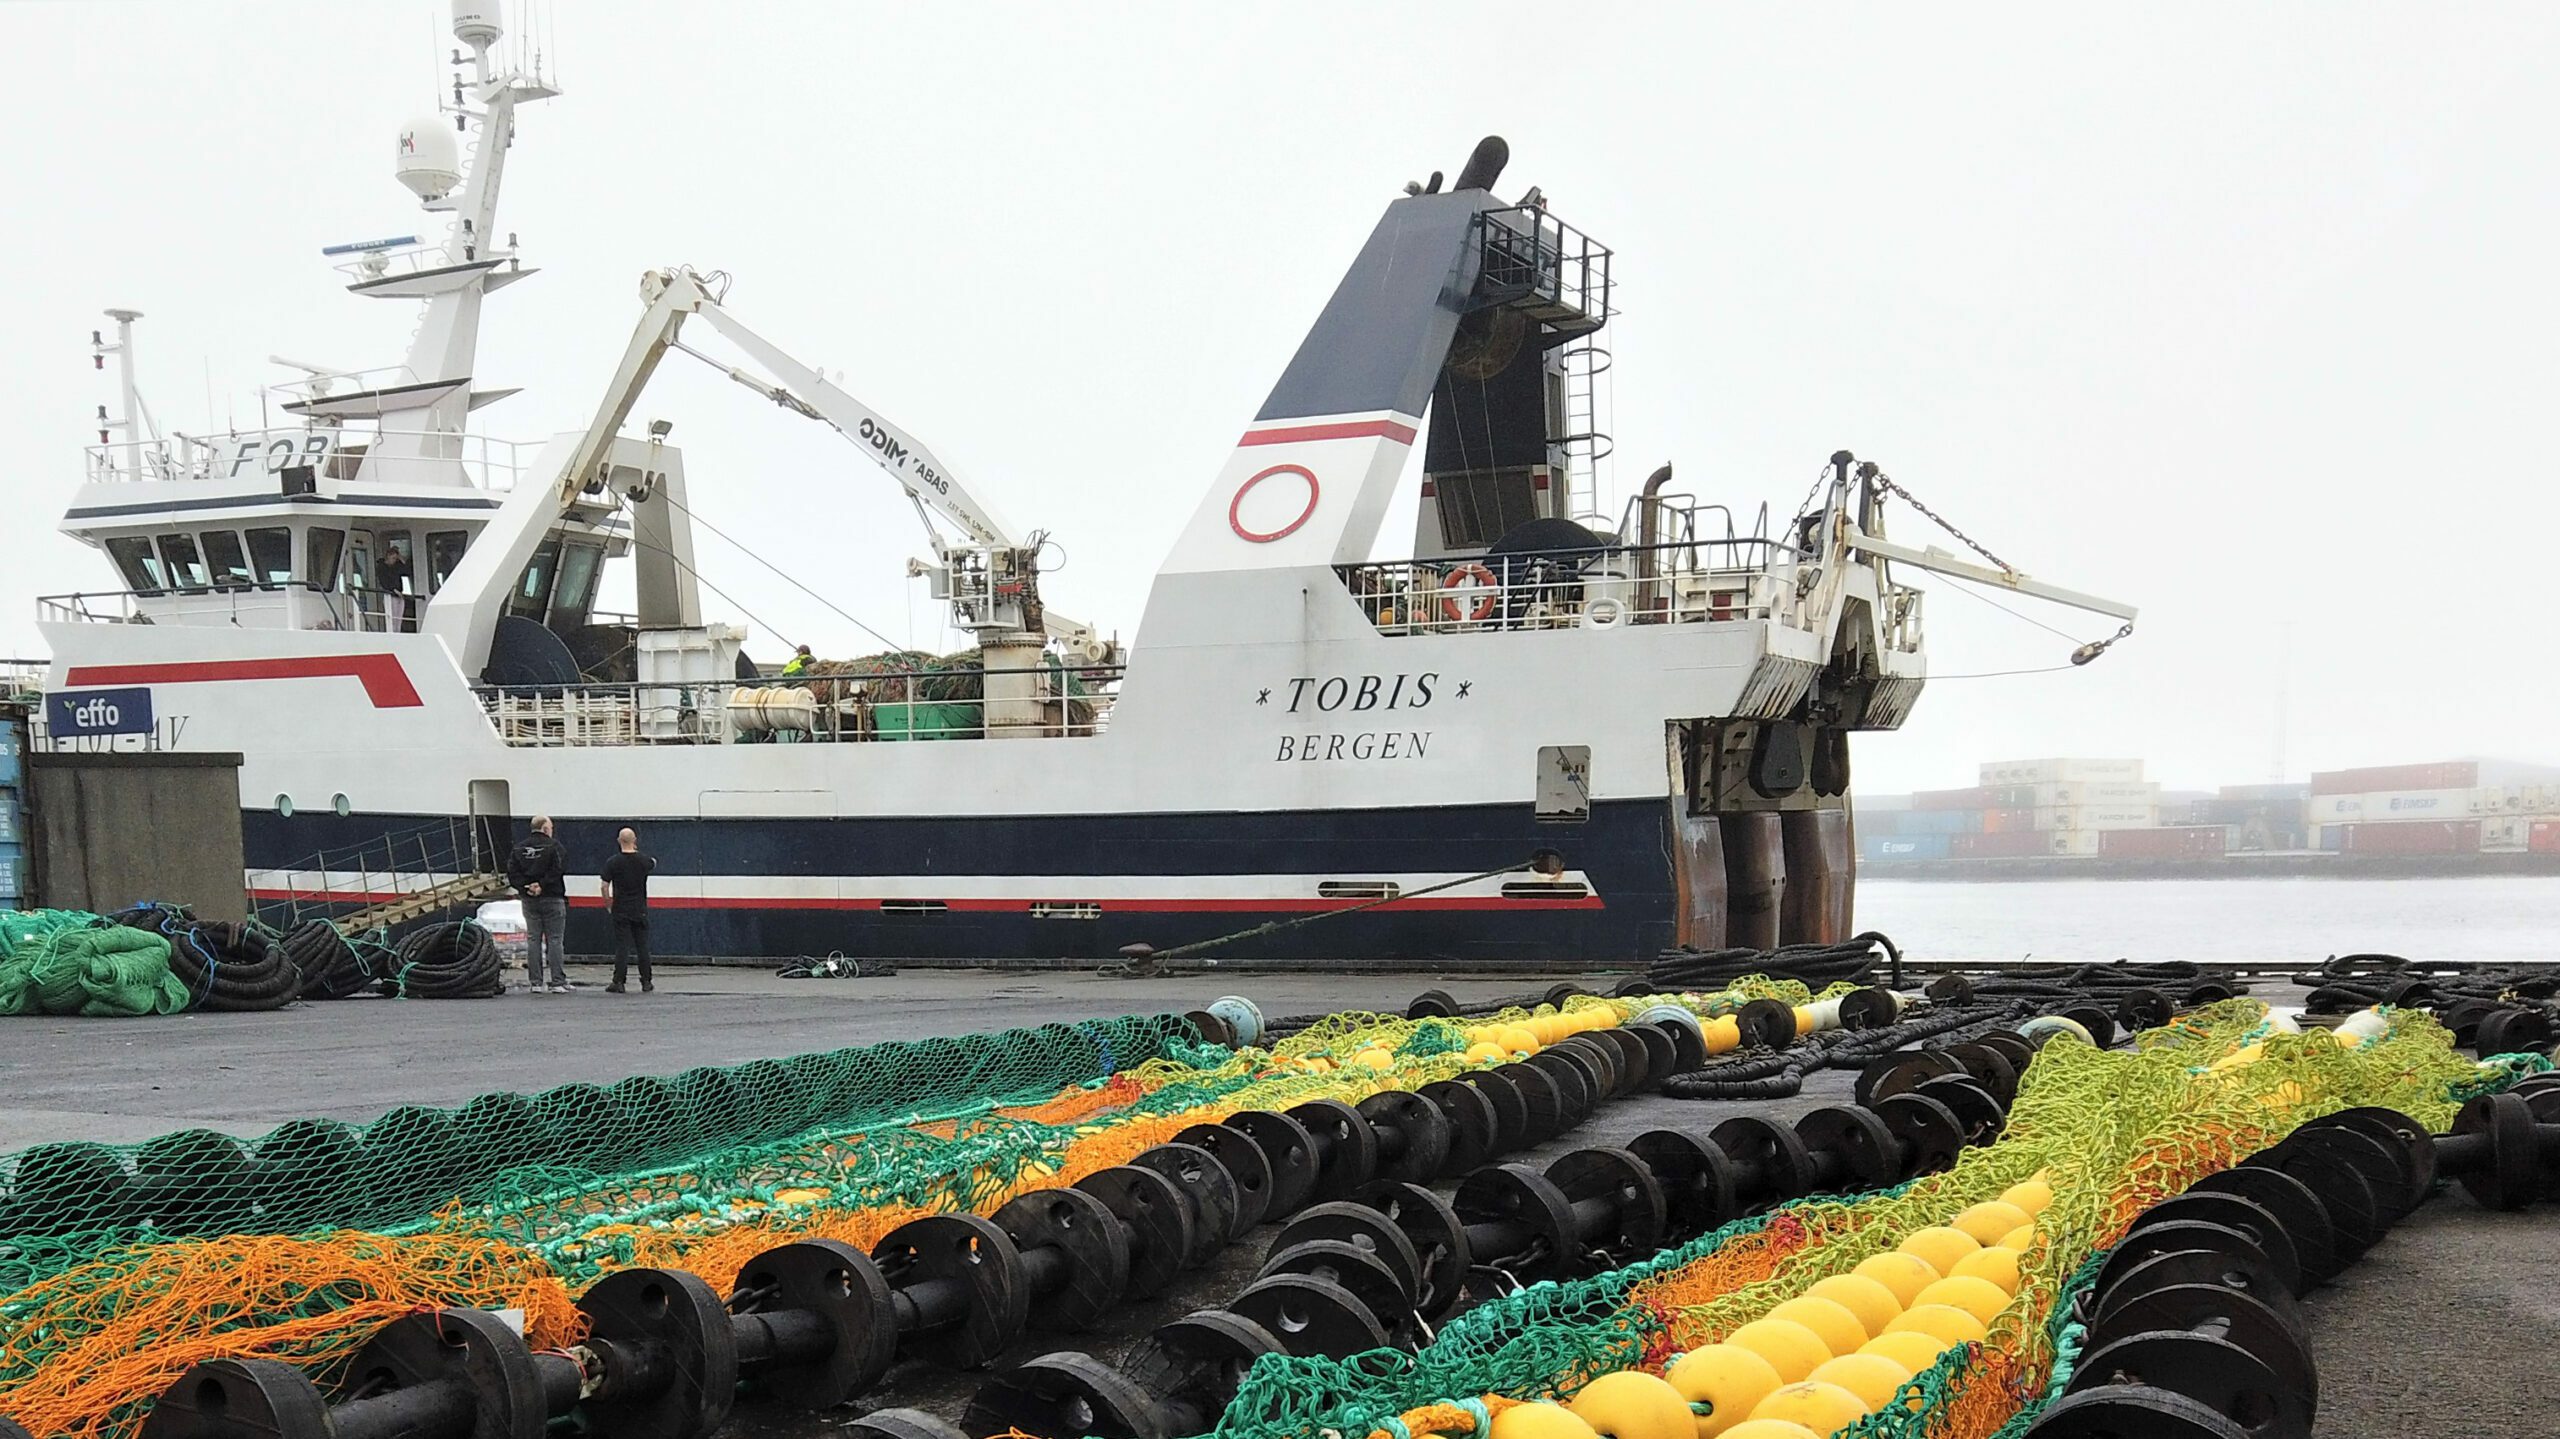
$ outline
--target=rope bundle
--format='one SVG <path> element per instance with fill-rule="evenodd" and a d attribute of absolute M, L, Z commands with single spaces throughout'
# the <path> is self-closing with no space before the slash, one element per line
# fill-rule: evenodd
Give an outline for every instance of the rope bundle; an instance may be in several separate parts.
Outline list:
<path fill-rule="evenodd" d="M 1751 974 L 1800 982 L 1816 993 L 1833 984 L 1865 985 L 1873 982 L 1879 955 L 1898 961 L 1899 951 L 1890 938 L 1873 930 L 1836 945 L 1789 945 L 1766 951 L 1745 947 L 1711 950 L 1667 949 L 1648 968 L 1638 988 L 1654 991 L 1709 990 L 1723 988 Z"/>
<path fill-rule="evenodd" d="M 116 924 L 160 934 L 170 942 L 170 969 L 193 998 L 192 1008 L 228 1012 L 251 1012 L 277 1009 L 293 1002 L 301 988 L 301 975 L 274 937 L 258 925 L 197 920 L 183 905 L 143 904 L 109 917 Z"/>
<path fill-rule="evenodd" d="M 493 997 L 504 993 L 499 948 L 488 930 L 472 920 L 432 925 L 412 932 L 397 946 L 397 968 L 389 979 L 401 997 L 435 999 Z"/>
<path fill-rule="evenodd" d="M 301 974 L 300 998 L 318 1000 L 344 999 L 376 989 L 393 960 L 388 948 L 372 941 L 351 941 L 326 919 L 309 919 L 294 926 L 281 939 L 282 948 Z"/>

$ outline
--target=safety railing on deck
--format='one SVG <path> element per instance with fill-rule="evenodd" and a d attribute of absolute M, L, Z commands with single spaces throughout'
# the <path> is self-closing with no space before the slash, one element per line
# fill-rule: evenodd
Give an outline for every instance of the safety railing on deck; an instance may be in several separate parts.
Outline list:
<path fill-rule="evenodd" d="M 484 710 L 503 743 L 521 747 L 599 747 L 668 744 L 855 743 L 1023 737 L 1090 737 L 1107 729 L 1121 671 L 1118 667 L 1048 667 L 989 671 L 910 669 L 863 673 L 824 671 L 751 681 L 474 687 Z M 1029 680 L 1031 692 L 1013 701 L 985 699 L 987 681 Z"/>
<path fill-rule="evenodd" d="M 506 821 L 450 815 L 353 845 L 320 851 L 287 867 L 250 872 L 249 887 L 253 910 L 262 921 L 282 931 L 313 916 L 337 921 L 408 900 L 429 905 L 470 903 L 498 891 L 509 837 Z"/>
<path fill-rule="evenodd" d="M 1347 588 L 1384 635 L 1404 635 L 1502 629 L 1607 628 L 1627 624 L 1680 624 L 1785 618 L 1795 599 L 1795 554 L 1789 547 L 1756 537 L 1504 556 L 1454 561 L 1390 561 L 1336 567 Z"/>
<path fill-rule="evenodd" d="M 88 482 L 269 480 L 289 466 L 310 465 L 320 480 L 396 484 L 450 484 L 457 470 L 472 484 L 494 492 L 510 491 L 529 463 L 538 442 L 511 440 L 475 433 L 349 427 L 334 429 L 324 426 L 288 427 L 207 437 L 177 436 L 155 441 L 133 441 L 84 446 Z"/>

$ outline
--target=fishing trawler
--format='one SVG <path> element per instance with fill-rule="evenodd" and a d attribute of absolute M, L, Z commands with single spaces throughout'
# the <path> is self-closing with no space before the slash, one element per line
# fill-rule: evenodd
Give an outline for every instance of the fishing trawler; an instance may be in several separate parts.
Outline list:
<path fill-rule="evenodd" d="M 41 744 L 238 752 L 247 885 L 258 902 L 359 905 L 492 894 L 506 827 L 548 813 L 571 855 L 605 858 L 621 825 L 640 825 L 661 862 L 651 896 L 662 955 L 1060 961 L 1230 937 L 1221 960 L 1304 963 L 1628 962 L 1669 946 L 1840 939 L 1853 927 L 1849 735 L 1903 725 L 1926 686 L 1921 594 L 1896 569 L 1935 570 L 2131 621 L 2132 609 L 1884 536 L 1892 481 L 1843 452 L 1800 515 L 1737 525 L 1741 508 L 1676 492 L 1667 465 L 1614 518 L 1598 514 L 1590 385 L 1611 311 L 1611 252 L 1530 194 L 1501 199 L 1502 141 L 1395 197 L 1162 560 L 1129 646 L 1043 604 L 1040 531 L 1018 529 L 925 443 L 745 324 L 716 274 L 675 267 L 643 277 L 643 316 L 580 426 L 534 444 L 489 435 L 474 413 L 515 391 L 476 385 L 478 321 L 491 296 L 535 275 L 497 219 L 520 109 L 558 93 L 533 66 L 501 61 L 492 7 L 457 2 L 454 103 L 400 132 L 395 170 L 444 233 L 333 248 L 353 296 L 419 305 L 419 329 L 400 363 L 351 375 L 310 369 L 270 392 L 281 425 L 201 436 L 160 431 L 137 389 L 134 312 L 110 310 L 121 414 L 106 411 L 61 531 L 105 553 L 119 588 L 40 600 L 50 696 Z M 840 430 L 925 516 L 935 557 L 918 568 L 975 647 L 957 664 L 908 657 L 780 674 L 748 630 L 703 612 L 687 459 L 660 423 L 626 433 L 635 400 L 670 352 L 701 358 L 790 411 Z M 1420 486 L 1410 553 L 1380 559 L 1383 520 L 1400 484 Z M 462 823 L 474 839 L 402 866 L 400 837 Z M 573 947 L 605 947 L 593 885 L 574 897 Z M 600 612 L 600 580 L 628 566 L 637 613 Z M 393 862 L 334 865 L 369 846 Z"/>

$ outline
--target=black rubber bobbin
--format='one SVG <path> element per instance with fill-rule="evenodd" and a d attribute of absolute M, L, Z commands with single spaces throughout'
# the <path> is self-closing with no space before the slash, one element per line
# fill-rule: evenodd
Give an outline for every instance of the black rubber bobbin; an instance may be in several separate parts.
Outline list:
<path fill-rule="evenodd" d="M 1390 1343 L 1389 1324 L 1346 1288 L 1329 1280 L 1298 1274 L 1275 1274 L 1255 1280 L 1228 1307 L 1229 1311 L 1262 1327 L 1278 1340 L 1284 1352 L 1298 1357 L 1343 1356 L 1385 1347 Z"/>
<path fill-rule="evenodd" d="M 872 1258 L 891 1288 L 900 1352 L 950 1366 L 972 1368 L 991 1362 L 1027 1323 L 1031 1297 L 1017 1249 L 994 1222 L 977 1215 L 950 1213 L 925 1216 L 895 1228 L 874 1246 Z"/>
<path fill-rule="evenodd" d="M 1422 1261 L 1412 1241 L 1392 1216 L 1369 1204 L 1346 1200 L 1309 1207 L 1282 1227 L 1270 1247 L 1265 1262 L 1289 1249 L 1317 1242 L 1345 1244 L 1374 1254 L 1407 1293 L 1418 1293 L 1422 1287 Z"/>
<path fill-rule="evenodd" d="M 1154 1170 L 1125 1165 L 1099 1170 L 1077 1181 L 1073 1187 L 1100 1200 L 1122 1225 L 1128 1243 L 1129 1275 L 1124 1297 L 1141 1300 L 1161 1292 L 1173 1282 L 1185 1266 L 1193 1244 L 1191 1211 L 1168 1178 Z"/>
<path fill-rule="evenodd" d="M 1089 1329 L 1116 1307 L 1127 1287 L 1130 1265 L 1128 1232 L 1105 1203 L 1091 1193 L 1070 1187 L 1031 1191 L 1015 1197 L 989 1217 L 1019 1250 L 1032 1316 L 1048 1328 Z"/>
<path fill-rule="evenodd" d="M 1714 1231 L 1743 1216 L 1745 1209 L 1739 1198 L 1733 1160 L 1721 1146 L 1679 1130 L 1659 1129 L 1637 1135 L 1624 1147 L 1643 1161 L 1659 1182 L 1665 1194 L 1668 1233 L 1677 1241 Z"/>
<path fill-rule="evenodd" d="M 1371 1178 L 1405 1182 L 1427 1182 L 1447 1172 L 1452 1143 L 1450 1119 L 1431 1099 L 1407 1090 L 1384 1090 L 1362 1099 L 1354 1110 L 1369 1125 L 1375 1138 L 1376 1162 Z"/>
<path fill-rule="evenodd" d="M 2331 1222 L 2335 1261 L 2343 1266 L 2368 1251 L 2387 1229 L 2366 1178 L 2350 1160 L 2326 1146 L 2314 1143 L 2288 1147 L 2282 1144 L 2242 1160 L 2234 1170 L 2264 1169 L 2293 1179 L 2317 1195 Z"/>
<path fill-rule="evenodd" d="M 1355 1202 L 1374 1210 L 1394 1224 L 1410 1244 L 1419 1265 L 1413 1304 L 1425 1321 L 1435 1324 L 1457 1312 L 1462 1301 L 1472 1260 L 1463 1225 L 1450 1201 L 1420 1184 L 1381 1182 L 1367 1186 L 1355 1198 Z"/>
<path fill-rule="evenodd" d="M 1185 1267 L 1198 1268 L 1241 1232 L 1238 1224 L 1240 1197 L 1234 1178 L 1205 1148 L 1171 1141 L 1145 1150 L 1129 1159 L 1130 1166 L 1155 1171 L 1173 1182 L 1178 1197 L 1191 1211 L 1190 1247 L 1186 1251 Z"/>
<path fill-rule="evenodd" d="M 2219 1225 L 2246 1237 L 2266 1259 L 2275 1276 L 2289 1293 L 2299 1295 L 2309 1287 L 2291 1235 L 2271 1211 L 2243 1196 L 2192 1190 L 2153 1205 L 2132 1219 L 2127 1236 L 2168 1225 L 2196 1222 Z"/>
<path fill-rule="evenodd" d="M 1235 1232 L 1239 1235 L 1278 1215 L 1273 1212 L 1274 1179 L 1267 1153 L 1249 1135 L 1228 1125 L 1201 1123 L 1176 1133 L 1173 1141 L 1206 1151 L 1232 1178 L 1236 1196 Z"/>
<path fill-rule="evenodd" d="M 2229 1195 L 2249 1200 L 2273 1216 L 2294 1243 L 2306 1281 L 2324 1283 L 2343 1270 L 2344 1262 L 2338 1253 L 2336 1230 L 2327 1206 L 2313 1190 L 2294 1177 L 2272 1169 L 2242 1165 L 2204 1176 L 2189 1187 L 2188 1193 Z"/>
<path fill-rule="evenodd" d="M 1310 1198 L 1322 1202 L 1342 1199 L 1374 1177 L 1378 1160 L 1377 1134 L 1352 1105 L 1336 1099 L 1315 1099 L 1294 1106 L 1286 1114 L 1302 1126 L 1310 1140 L 1317 1178 Z"/>
<path fill-rule="evenodd" d="M 2202 1331 L 2211 1333 L 2262 1359 L 2271 1370 L 2316 1408 L 2318 1376 L 2304 1334 L 2274 1309 L 2244 1294 L 2213 1284 L 2174 1284 L 2148 1288 L 2109 1304 L 2087 1330 L 2083 1352 L 2092 1352 L 2135 1335 Z"/>
<path fill-rule="evenodd" d="M 1746 1114 L 1730 1117 L 1714 1127 L 1707 1137 L 1727 1153 L 1741 1201 L 1750 1208 L 1766 1207 L 1798 1198 L 1813 1190 L 1813 1160 L 1793 1129 L 1760 1115 Z"/>
<path fill-rule="evenodd" d="M 1267 1215 L 1293 1214 L 1314 1201 L 1320 1176 L 1313 1139 L 1300 1122 L 1274 1111 L 1240 1111 L 1229 1114 L 1222 1124 L 1243 1134 L 1261 1149 L 1271 1173 L 1271 1189 Z"/>
<path fill-rule="evenodd" d="M 1440 1110 L 1448 1126 L 1448 1150 L 1441 1173 L 1445 1174 L 1464 1173 L 1507 1151 L 1496 1105 L 1485 1089 L 1455 1080 L 1439 1080 L 1424 1084 L 1415 1092 Z"/>

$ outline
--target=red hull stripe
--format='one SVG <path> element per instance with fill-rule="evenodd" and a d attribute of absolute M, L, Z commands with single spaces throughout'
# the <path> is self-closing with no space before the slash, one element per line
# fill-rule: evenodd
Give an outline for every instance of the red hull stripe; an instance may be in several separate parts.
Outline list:
<path fill-rule="evenodd" d="M 993 899 L 957 899 L 942 902 L 950 913 L 1028 913 L 1034 903 L 1053 905 L 1096 903 L 1105 913 L 1313 913 L 1351 908 L 1365 901 L 1316 899 L 1139 899 L 1102 901 Z M 788 897 L 652 897 L 652 910 L 826 911 L 878 912 L 888 903 L 914 903 L 873 898 Z M 1601 898 L 1587 895 L 1572 899 L 1520 900 L 1491 897 L 1424 897 L 1375 906 L 1382 911 L 1600 910 L 1606 907 Z M 325 896 L 307 891 L 252 889 L 249 896 L 256 901 L 354 904 L 386 902 L 403 896 L 393 892 L 336 891 Z M 602 909 L 605 901 L 595 896 L 578 896 L 569 901 L 575 909 Z"/>
<path fill-rule="evenodd" d="M 383 654 L 274 658 L 266 659 L 73 666 L 68 670 L 66 684 L 73 687 L 194 683 L 343 677 L 358 678 L 375 708 L 421 707 L 421 699 L 395 654 Z"/>
<path fill-rule="evenodd" d="M 1375 420 L 1274 427 L 1247 431 L 1239 441 L 1241 447 L 1333 439 L 1384 436 L 1402 444 L 1411 444 L 1418 433 L 1413 427 L 1394 420 Z"/>

